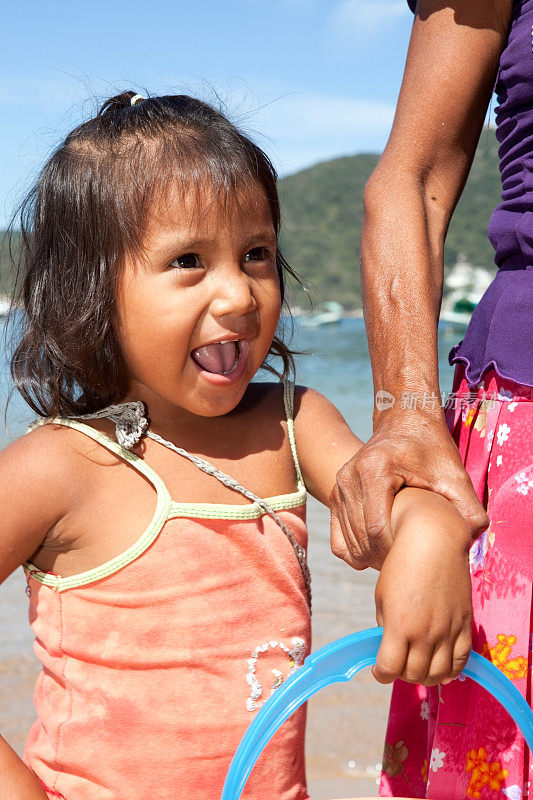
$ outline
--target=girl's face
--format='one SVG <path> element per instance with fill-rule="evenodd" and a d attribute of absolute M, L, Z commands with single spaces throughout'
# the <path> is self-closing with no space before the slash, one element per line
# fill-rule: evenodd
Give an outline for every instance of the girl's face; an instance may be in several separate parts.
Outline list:
<path fill-rule="evenodd" d="M 267 199 L 261 187 L 257 185 L 246 189 L 224 203 L 206 193 L 200 198 L 171 193 L 150 216 L 142 256 L 127 258 L 120 278 L 117 302 L 119 339 L 129 378 L 128 399 L 145 400 L 153 417 L 155 411 L 171 415 L 179 409 L 201 416 L 218 416 L 229 412 L 240 402 L 247 386 L 267 355 L 279 320 L 281 301 L 276 262 L 277 239 Z"/>

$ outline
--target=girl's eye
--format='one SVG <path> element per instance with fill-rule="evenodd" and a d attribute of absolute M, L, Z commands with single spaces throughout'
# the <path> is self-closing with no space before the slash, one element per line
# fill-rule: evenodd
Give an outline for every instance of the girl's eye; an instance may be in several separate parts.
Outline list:
<path fill-rule="evenodd" d="M 267 248 L 262 246 L 254 248 L 247 253 L 245 257 L 245 261 L 265 261 L 269 260 L 271 256 L 271 251 Z"/>
<path fill-rule="evenodd" d="M 169 266 L 174 267 L 185 270 L 199 268 L 203 267 L 199 256 L 193 253 L 188 253 L 183 255 L 182 255 L 172 261 Z"/>

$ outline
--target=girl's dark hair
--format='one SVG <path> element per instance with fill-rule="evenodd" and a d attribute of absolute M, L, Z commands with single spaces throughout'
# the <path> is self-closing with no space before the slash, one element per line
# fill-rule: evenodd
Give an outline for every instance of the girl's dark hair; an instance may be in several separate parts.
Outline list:
<path fill-rule="evenodd" d="M 210 185 L 215 193 L 227 197 L 244 185 L 260 184 L 267 198 L 277 234 L 281 224 L 276 171 L 265 153 L 215 109 L 200 100 L 182 95 L 153 97 L 130 103 L 135 93 L 129 90 L 107 100 L 95 117 L 73 130 L 50 158 L 22 206 L 20 214 L 22 246 L 14 298 L 25 310 L 24 332 L 11 360 L 11 372 L 18 391 L 39 416 L 87 414 L 121 400 L 127 391 L 124 364 L 115 330 L 115 301 L 118 276 L 126 255 L 140 252 L 149 210 L 157 193 L 178 182 L 186 193 Z M 293 352 L 276 336 L 268 353 L 283 360 L 283 375 L 294 369 Z M 277 250 L 277 264 L 282 300 L 284 296 L 286 274 L 299 278 Z M 265 362 L 264 367 L 279 374 Z"/>

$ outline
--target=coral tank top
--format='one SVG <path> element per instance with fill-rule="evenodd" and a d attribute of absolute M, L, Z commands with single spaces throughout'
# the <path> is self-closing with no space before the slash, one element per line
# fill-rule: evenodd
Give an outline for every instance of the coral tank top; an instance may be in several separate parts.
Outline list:
<path fill-rule="evenodd" d="M 495 250 L 495 261 L 499 268 L 493 281 L 476 307 L 463 340 L 450 351 L 450 363 L 461 362 L 465 364 L 467 382 L 472 386 L 478 383 L 485 372 L 493 367 L 501 377 L 533 387 L 533 50 L 532 43 L 533 21 L 533 0 L 514 0 L 512 18 L 507 40 L 501 55 L 495 90 L 498 103 L 496 110 L 496 135 L 500 145 L 499 152 L 502 187 L 501 201 L 492 214 L 488 229 L 489 238 Z M 416 0 L 408 0 L 411 9 L 415 10 Z"/>
<path fill-rule="evenodd" d="M 23 758 L 45 787 L 50 800 L 218 800 L 230 761 L 255 712 L 292 671 L 301 665 L 311 646 L 310 614 L 301 565 L 286 534 L 258 503 L 243 505 L 174 503 L 160 477 L 141 459 L 90 426 L 69 418 L 55 421 L 77 429 L 126 460 L 152 483 L 158 496 L 153 519 L 137 541 L 122 554 L 96 568 L 68 578 L 40 570 L 29 562 L 23 564 L 28 583 L 30 623 L 35 634 L 34 650 L 43 667 L 33 694 L 38 718 L 29 732 Z M 286 722 L 266 748 L 251 775 L 242 796 L 251 800 L 305 800 L 304 735 L 306 710 L 303 706 Z M 295 462 L 297 491 L 266 500 L 302 547 L 308 546 L 305 519 L 306 492 L 297 459 L 292 418 L 292 392 L 286 388 L 285 395 L 290 440 Z"/>

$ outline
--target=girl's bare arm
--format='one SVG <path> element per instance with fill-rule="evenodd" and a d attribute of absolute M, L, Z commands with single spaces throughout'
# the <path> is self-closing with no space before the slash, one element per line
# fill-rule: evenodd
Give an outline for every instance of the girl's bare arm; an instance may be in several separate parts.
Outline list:
<path fill-rule="evenodd" d="M 394 542 L 382 567 L 375 591 L 377 623 L 384 626 L 383 639 L 373 672 L 379 682 L 388 683 L 396 679 L 427 685 L 450 681 L 463 670 L 471 650 L 472 616 L 471 589 L 466 524 L 456 508 L 447 500 L 436 492 L 408 487 L 397 493 L 392 507 L 391 524 Z"/>
<path fill-rule="evenodd" d="M 0 735 L 0 777 L 2 785 L 2 797 L 8 800 L 48 800 L 48 796 L 36 776 L 24 763 L 4 739 Z"/>
<path fill-rule="evenodd" d="M 391 544 L 390 513 L 394 495 L 404 484 L 434 490 L 450 500 L 465 518 L 469 538 L 478 535 L 489 522 L 476 496 L 447 429 L 439 400 L 422 403 L 422 396 L 438 398 L 437 325 L 442 294 L 444 242 L 450 219 L 466 182 L 482 127 L 510 20 L 512 0 L 419 0 L 397 111 L 388 145 L 366 188 L 361 256 L 363 297 L 375 392 L 385 391 L 394 396 L 395 406 L 374 412 L 374 434 L 340 473 L 334 496 L 336 512 L 345 525 L 345 534 L 356 565 L 379 567 Z M 402 393 L 418 394 L 418 407 L 402 407 Z"/>
<path fill-rule="evenodd" d="M 317 499 L 325 505 L 330 505 L 330 495 L 335 483 L 337 473 L 340 468 L 347 461 L 363 446 L 363 442 L 355 435 L 340 412 L 326 397 L 315 390 L 300 386 L 295 387 L 295 434 L 300 465 L 308 491 Z"/>
<path fill-rule="evenodd" d="M 67 512 L 76 492 L 77 476 L 81 467 L 81 458 L 76 458 L 67 431 L 46 426 L 35 430 L 17 440 L 0 452 L 0 506 L 2 510 L 2 525 L 0 531 L 0 584 L 20 565 L 30 558 L 43 542 L 47 534 Z"/>
<path fill-rule="evenodd" d="M 394 543 L 383 565 L 376 589 L 376 619 L 384 628 L 384 635 L 374 672 L 379 681 L 386 683 L 398 678 L 428 685 L 454 678 L 462 670 L 470 652 L 472 611 L 468 553 L 468 536 L 464 520 L 451 503 L 439 494 L 428 490 L 406 487 L 395 495 L 391 515 L 391 530 Z M 337 472 L 345 461 L 359 451 L 363 444 L 353 433 L 340 413 L 326 398 L 314 391 L 298 387 L 295 398 L 295 433 L 301 468 L 309 493 L 331 508 L 330 496 Z M 353 567 L 353 559 L 337 518 L 332 513 L 331 532 L 331 547 L 334 554 Z"/>
<path fill-rule="evenodd" d="M 0 453 L 0 507 L 2 511 L 2 524 L 0 530 L 0 584 L 24 561 L 30 558 L 42 543 L 47 533 L 62 516 L 68 505 L 75 481 L 76 468 L 68 449 L 58 451 L 58 437 L 51 438 L 50 431 L 43 428 L 32 432 L 11 444 Z M 0 779 L 2 796 L 11 800 L 46 800 L 47 795 L 36 777 L 0 735 Z"/>

